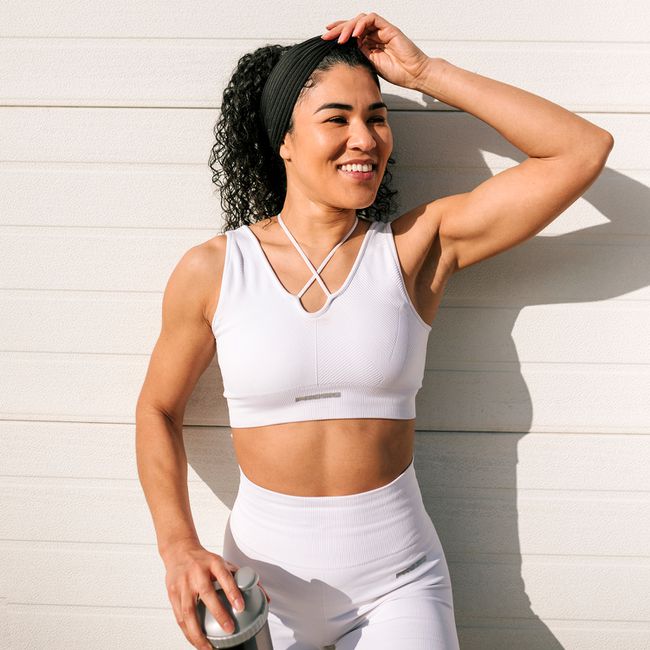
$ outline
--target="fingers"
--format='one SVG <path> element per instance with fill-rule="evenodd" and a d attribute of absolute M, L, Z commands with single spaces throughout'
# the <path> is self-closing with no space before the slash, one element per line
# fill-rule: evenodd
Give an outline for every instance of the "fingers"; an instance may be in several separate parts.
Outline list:
<path fill-rule="evenodd" d="M 236 626 L 232 616 L 218 596 L 212 581 L 213 576 L 226 595 L 235 612 L 244 610 L 244 600 L 231 572 L 237 571 L 238 567 L 213 553 L 211 558 L 204 565 L 197 564 L 190 571 L 186 570 L 182 577 L 169 578 L 167 582 L 169 599 L 171 603 L 177 623 L 190 643 L 199 650 L 213 650 L 203 631 L 197 610 L 198 598 L 202 600 L 205 606 L 223 630 L 230 634 L 235 631 Z M 236 604 L 238 599 L 241 599 L 241 608 Z"/>
<path fill-rule="evenodd" d="M 328 30 L 335 26 L 340 24 L 346 22 L 345 20 L 338 20 L 340 21 L 335 21 L 326 25 L 326 29 L 328 29 Z"/>
<path fill-rule="evenodd" d="M 354 19 L 348 20 L 336 21 L 326 26 L 327 32 L 322 36 L 329 38 L 339 35 L 338 42 L 342 43 L 346 41 L 356 26 L 358 21 L 366 15 L 365 12 L 357 15 Z"/>
<path fill-rule="evenodd" d="M 368 14 L 363 13 L 359 14 L 353 19 L 335 21 L 325 26 L 327 30 L 322 38 L 332 38 L 338 35 L 338 42 L 343 43 L 351 37 L 361 38 L 364 34 L 376 32 L 380 29 L 390 25 L 382 17 L 373 12 Z"/>
<path fill-rule="evenodd" d="M 186 587 L 181 594 L 180 607 L 181 620 L 179 624 L 183 632 L 190 643 L 199 650 L 212 650 L 212 647 L 203 633 L 200 627 L 196 606 L 196 600 L 194 594 L 195 590 Z"/>
<path fill-rule="evenodd" d="M 367 14 L 359 14 L 356 18 L 352 20 L 347 22 L 347 24 L 342 27 L 338 40 L 339 43 L 343 43 L 347 41 L 352 34 L 360 23 L 363 25 L 363 18 Z"/>
<path fill-rule="evenodd" d="M 198 593 L 198 595 L 221 628 L 228 633 L 233 633 L 235 626 L 234 621 L 227 611 L 218 597 L 215 587 L 210 583 L 202 586 Z"/>
<path fill-rule="evenodd" d="M 227 597 L 234 611 L 237 612 L 242 611 L 244 607 L 244 599 L 237 585 L 233 575 L 221 559 L 215 558 L 212 564 L 211 569 L 217 580 Z M 220 619 L 216 619 L 220 622 Z"/>

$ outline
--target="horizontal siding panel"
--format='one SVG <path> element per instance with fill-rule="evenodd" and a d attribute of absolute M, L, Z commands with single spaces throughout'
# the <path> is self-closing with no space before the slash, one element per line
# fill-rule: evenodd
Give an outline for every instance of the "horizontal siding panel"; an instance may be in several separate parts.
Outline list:
<path fill-rule="evenodd" d="M 647 558 L 617 558 L 515 557 L 512 562 L 499 563 L 493 555 L 490 559 L 471 561 L 456 560 L 453 554 L 447 554 L 455 600 L 458 605 L 459 617 L 468 615 L 487 619 L 507 617 L 513 618 L 530 617 L 531 611 L 542 619 L 609 621 L 633 621 L 647 623 L 650 618 L 650 601 L 647 588 L 650 578 L 650 566 Z"/>
<path fill-rule="evenodd" d="M 650 296 L 648 281 L 648 263 L 650 248 L 647 237 L 639 237 L 637 245 L 631 242 L 608 245 L 605 237 L 585 245 L 568 236 L 560 238 L 535 237 L 498 255 L 487 259 L 452 276 L 448 282 L 443 300 L 452 299 L 473 306 L 486 306 L 508 294 L 510 305 L 518 305 L 522 308 L 552 304 L 610 300 L 616 298 L 646 302 Z"/>
<path fill-rule="evenodd" d="M 223 221 L 216 188 L 213 184 L 207 162 L 203 165 L 89 164 L 80 163 L 48 164 L 27 162 L 23 163 L 0 163 L 0 223 L 12 226 L 50 226 L 122 228 L 176 229 L 186 231 L 197 229 L 220 233 Z M 642 199 L 643 187 L 650 186 L 650 170 L 627 171 L 624 178 L 607 167 L 592 187 L 563 213 L 541 231 L 541 236 L 556 236 L 570 234 L 573 242 L 616 241 L 619 236 L 650 236 L 650 226 L 645 215 L 645 203 Z M 405 156 L 392 167 L 392 187 L 399 191 L 399 205 L 391 219 L 416 206 L 443 196 L 469 191 L 493 175 L 513 165 L 512 159 L 494 160 L 491 168 L 434 166 L 418 167 L 410 165 Z M 624 194 L 618 189 L 623 179 L 630 191 Z M 616 211 L 611 211 L 612 195 L 616 195 Z M 40 182 L 33 183 L 36 175 Z"/>
<path fill-rule="evenodd" d="M 8 605 L 6 614 L 9 627 L 20 631 L 22 647 L 31 648 L 50 646 L 56 648 L 74 648 L 81 642 L 92 643 L 93 650 L 112 650 L 116 647 L 135 648 L 154 647 L 158 650 L 176 650 L 188 644 L 175 620 L 171 607 L 165 608 L 138 608 L 13 604 Z M 524 648 L 528 650 L 547 650 L 557 643 L 572 650 L 592 650 L 597 647 L 611 650 L 646 650 L 650 642 L 650 626 L 644 623 L 599 621 L 595 627 L 593 621 L 567 621 L 527 619 L 491 620 L 466 616 L 460 618 L 457 613 L 456 621 L 461 647 L 465 650 L 502 650 L 506 648 Z M 42 625 L 33 625 L 34 620 L 42 621 Z"/>
<path fill-rule="evenodd" d="M 457 363 L 455 369 L 431 368 L 425 371 L 422 388 L 416 398 L 418 428 L 432 430 L 489 431 L 620 432 L 635 433 L 650 432 L 647 396 L 650 392 L 650 369 L 645 366 L 588 364 L 530 364 L 494 363 Z M 134 421 L 136 400 L 145 377 L 148 361 L 147 356 L 38 354 L 0 352 L 0 392 L 7 397 L 0 408 L 0 417 L 7 419 L 66 420 L 130 423 Z M 185 419 L 187 424 L 227 426 L 229 421 L 220 372 L 214 359 L 199 381 L 189 401 Z"/>
<path fill-rule="evenodd" d="M 178 4 L 170 0 L 141 0 L 135 5 L 127 0 L 112 0 L 104 4 L 101 12 L 84 3 L 69 1 L 53 5 L 45 0 L 33 0 L 26 8 L 23 3 L 13 0 L 3 3 L 0 13 L 1 36 L 90 37 L 132 37 L 176 38 L 180 37 L 215 38 L 245 33 L 250 39 L 303 39 L 320 33 L 330 21 L 352 14 L 349 2 L 336 2 L 325 6 L 284 3 L 273 7 L 273 20 L 260 9 L 264 6 L 261 2 L 215 3 L 210 0 L 194 0 L 191 11 L 179 11 Z M 459 8 L 455 5 L 419 3 L 416 9 L 401 10 L 398 16 L 394 3 L 387 0 L 376 0 L 373 10 L 395 24 L 412 39 L 438 38 L 444 40 L 505 40 L 514 41 L 537 40 L 542 33 L 548 40 L 573 41 L 578 36 L 581 41 L 646 41 L 650 14 L 647 3 L 642 0 L 632 0 L 624 5 L 613 4 L 599 5 L 596 13 L 591 2 L 564 3 L 560 0 L 550 0 L 543 4 L 527 4 L 522 11 L 514 10 L 512 5 L 506 4 L 496 7 L 479 3 L 464 11 L 459 20 Z"/>
<path fill-rule="evenodd" d="M 646 395 L 650 394 L 650 369 L 643 366 L 603 366 L 591 364 L 560 367 L 556 364 L 486 364 L 482 370 L 472 364 L 452 370 L 426 370 L 423 385 L 416 399 L 418 427 L 422 429 L 472 431 L 607 432 L 648 433 L 650 429 L 649 408 Z"/>
<path fill-rule="evenodd" d="M 214 140 L 213 130 L 219 115 L 216 109 L 185 110 L 181 108 L 134 108 L 0 107 L 0 162 L 17 163 L 31 161 L 42 163 L 160 164 L 199 165 L 204 168 L 206 188 L 211 178 L 208 163 Z M 394 138 L 393 158 L 415 167 L 466 167 L 483 170 L 493 166 L 506 167 L 525 159 L 525 155 L 493 129 L 473 116 L 463 112 L 406 111 L 393 113 L 390 117 Z M 584 112 L 581 116 L 613 134 L 616 143 L 607 161 L 608 167 L 614 169 L 648 170 L 646 151 L 650 149 L 650 115 L 632 115 Z"/>
<path fill-rule="evenodd" d="M 0 163 L 0 220 L 3 225 L 36 226 L 66 226 L 120 228 L 160 228 L 187 231 L 195 229 L 212 229 L 215 234 L 221 229 L 222 222 L 217 190 L 212 182 L 206 156 L 205 165 L 76 164 Z M 594 219 L 594 214 L 583 217 Z M 205 140 L 207 151 L 210 144 Z M 38 175 L 38 183 L 33 182 Z"/>
<path fill-rule="evenodd" d="M 636 623 L 605 620 L 601 621 L 561 621 L 547 618 L 543 621 L 537 618 L 504 620 L 464 617 L 464 625 L 457 625 L 461 650 L 500 650 L 518 648 L 528 650 L 548 650 L 552 648 L 572 650 L 594 650 L 594 648 L 606 648 L 610 650 L 646 650 L 650 643 L 650 625 L 646 623 Z"/>
<path fill-rule="evenodd" d="M 162 293 L 35 290 L 0 290 L 0 350 L 41 352 L 126 354 L 139 355 L 151 350 L 160 332 Z"/>
<path fill-rule="evenodd" d="M 137 481 L 120 481 L 34 478 L 16 479 L 0 478 L 0 487 L 3 503 L 3 515 L 0 524 L 0 539 L 11 540 L 96 544 L 106 543 L 138 545 L 152 545 L 156 538 L 153 525 L 142 489 Z M 218 498 L 205 486 L 192 483 L 190 489 L 192 512 L 201 542 L 221 545 L 228 517 L 236 493 L 237 483 L 232 482 L 220 490 Z M 224 505 L 219 497 L 228 502 L 228 506 Z"/>
<path fill-rule="evenodd" d="M 111 230 L 86 228 L 70 229 L 54 229 L 7 227 L 2 230 L 2 238 L 6 253 L 2 262 L 1 288 L 98 291 L 162 291 L 174 267 L 189 248 L 214 236 L 215 232 L 167 230 L 150 231 L 150 236 L 138 229 Z"/>
<path fill-rule="evenodd" d="M 450 486 L 432 489 L 427 486 L 429 470 L 419 464 L 418 476 L 425 505 L 446 549 L 453 549 L 454 556 L 491 554 L 501 556 L 517 554 L 543 556 L 598 556 L 637 557 L 647 556 L 650 548 L 650 500 L 647 493 L 588 491 L 469 488 Z M 152 524 L 141 487 L 137 481 L 34 478 L 0 478 L 0 490 L 4 504 L 0 532 L 0 539 L 49 542 L 137 544 L 152 543 Z M 238 480 L 226 483 L 222 477 L 216 485 L 189 484 L 192 511 L 200 539 L 212 544 L 221 545 L 228 516 L 236 495 Z"/>
<path fill-rule="evenodd" d="M 542 433 L 450 432 L 425 432 L 416 433 L 415 463 L 421 488 L 432 498 L 446 494 L 446 490 L 465 488 L 510 490 L 514 488 L 527 490 L 584 491 L 608 491 L 650 492 L 650 475 L 647 471 L 647 461 L 650 457 L 650 436 L 642 435 L 579 433 Z M 24 429 L 35 425 L 23 423 Z"/>
<path fill-rule="evenodd" d="M 626 301 L 622 299 L 602 302 L 508 308 L 486 305 L 477 307 L 442 304 L 436 315 L 427 348 L 427 367 L 452 369 L 458 364 L 485 362 L 557 363 L 565 366 L 574 363 L 650 364 L 650 303 L 642 301 Z M 0 292 L 0 349 L 5 351 L 83 354 L 112 354 L 141 355 L 152 349 L 160 332 L 162 293 L 37 290 L 6 290 Z"/>
<path fill-rule="evenodd" d="M 5 41 L 3 50 L 11 65 L 4 76 L 0 99 L 3 105 L 192 107 L 203 108 L 220 106 L 224 89 L 240 57 L 268 42 L 233 39 L 177 39 L 160 40 L 95 38 L 91 39 L 27 39 L 13 38 Z M 457 34 L 452 41 L 417 40 L 417 44 L 426 54 L 444 58 L 458 66 L 536 93 L 573 111 L 647 111 L 650 107 L 650 86 L 642 83 L 643 68 L 637 62 L 650 58 L 650 43 L 525 42 L 457 42 Z M 389 107 L 397 109 L 450 109 L 449 105 L 423 98 L 421 93 L 380 80 L 382 92 L 389 94 Z M 631 83 L 630 75 L 620 73 L 627 70 L 637 72 L 637 83 Z M 89 60 L 93 60 L 93 75 L 87 74 Z"/>
<path fill-rule="evenodd" d="M 117 647 L 124 648 L 155 648 L 159 650 L 179 650 L 190 646 L 181 629 L 176 623 L 171 604 L 166 608 L 114 607 L 98 607 L 83 605 L 63 605 L 12 603 L 7 606 L 6 617 L 8 625 L 20 642 L 14 641 L 12 650 L 46 647 L 57 648 L 70 648 L 91 647 L 95 650 L 113 650 Z"/>
<path fill-rule="evenodd" d="M 5 451 L 0 458 L 0 477 L 33 477 L 69 479 L 73 478 L 111 481 L 134 480 L 137 476 L 135 449 L 135 425 L 100 423 L 4 421 L 0 429 L 0 447 Z M 229 494 L 239 479 L 238 470 L 229 428 L 185 426 L 183 435 L 188 461 L 188 483 L 206 482 L 210 485 L 220 484 Z M 56 440 L 56 446 L 44 444 L 44 440 Z"/>
<path fill-rule="evenodd" d="M 501 563 L 486 557 L 483 561 L 461 562 L 449 561 L 456 608 L 459 622 L 466 616 L 503 618 L 529 618 L 531 613 L 522 582 L 522 572 L 535 615 L 545 618 L 564 620 L 593 620 L 599 618 L 618 621 L 647 622 L 650 614 L 647 595 L 647 585 L 650 578 L 650 561 L 638 557 L 629 562 L 622 558 L 524 558 L 523 566 L 515 559 Z M 6 542 L 0 543 L 6 567 L 6 578 L 11 596 L 8 603 L 102 607 L 168 607 L 164 578 L 164 566 L 153 547 L 137 548 L 128 545 Z M 53 565 L 56 569 L 56 579 L 51 579 Z M 96 589 L 88 589 L 89 584 L 102 585 Z M 208 547 L 212 552 L 219 553 L 219 548 Z M 27 554 L 31 562 L 23 561 Z"/>
<path fill-rule="evenodd" d="M 647 460 L 650 456 L 650 436 L 617 434 L 559 434 L 418 431 L 416 437 L 415 464 L 420 484 L 433 501 L 452 488 L 487 489 L 511 491 L 515 489 L 567 491 L 650 492 L 650 475 L 647 471 Z M 0 445 L 5 452 L 0 457 L 0 475 L 16 479 L 34 477 L 53 479 L 134 480 L 137 474 L 135 459 L 135 425 L 60 422 L 4 421 L 0 430 Z M 184 439 L 188 460 L 188 479 L 190 483 L 205 482 L 224 503 L 240 480 L 229 428 L 184 426 Z M 44 444 L 47 440 L 56 440 L 56 446 Z"/>
<path fill-rule="evenodd" d="M 0 407 L 0 417 L 5 419 L 66 420 L 79 421 L 133 423 L 135 419 L 135 407 L 146 373 L 148 360 L 144 357 L 125 357 L 105 355 L 36 354 L 32 355 L 0 353 L 0 392 L 6 396 Z M 211 403 L 209 418 L 219 417 L 211 423 L 228 424 L 224 398 L 208 400 L 206 395 L 206 400 Z"/>

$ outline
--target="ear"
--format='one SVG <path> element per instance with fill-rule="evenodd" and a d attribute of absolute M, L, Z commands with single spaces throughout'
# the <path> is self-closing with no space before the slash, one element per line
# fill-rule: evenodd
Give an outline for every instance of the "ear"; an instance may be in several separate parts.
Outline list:
<path fill-rule="evenodd" d="M 289 161 L 291 160 L 291 135 L 288 133 L 286 133 L 283 140 L 282 144 L 280 145 L 279 154 L 284 160 Z"/>

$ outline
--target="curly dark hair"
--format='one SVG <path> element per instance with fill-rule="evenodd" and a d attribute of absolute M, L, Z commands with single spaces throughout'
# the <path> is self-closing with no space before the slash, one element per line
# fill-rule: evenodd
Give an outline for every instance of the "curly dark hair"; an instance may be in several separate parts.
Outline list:
<path fill-rule="evenodd" d="M 241 56 L 223 94 L 220 115 L 214 127 L 216 141 L 211 150 L 209 165 L 213 172 L 212 179 L 218 189 L 225 222 L 222 232 L 261 220 L 281 210 L 286 194 L 286 174 L 283 160 L 271 147 L 263 123 L 260 107 L 260 101 L 265 82 L 279 58 L 290 47 L 272 43 Z M 369 70 L 378 88 L 380 83 L 374 66 L 357 47 L 355 38 L 350 38 L 347 42 L 329 51 L 312 73 L 301 90 L 297 103 L 301 100 L 305 91 L 318 83 L 319 75 L 340 62 L 353 67 L 364 67 Z M 389 187 L 392 175 L 387 166 L 373 204 L 357 211 L 357 216 L 373 221 L 383 221 L 398 206 L 397 191 Z M 287 132 L 292 133 L 294 126 L 292 117 Z M 396 161 L 389 156 L 388 165 Z"/>

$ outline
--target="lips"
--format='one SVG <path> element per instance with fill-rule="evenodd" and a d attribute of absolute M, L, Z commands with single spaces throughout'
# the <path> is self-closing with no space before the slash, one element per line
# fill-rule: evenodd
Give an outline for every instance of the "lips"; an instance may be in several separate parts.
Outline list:
<path fill-rule="evenodd" d="M 358 181 L 365 181 L 370 180 L 374 178 L 377 170 L 374 169 L 368 172 L 358 171 L 345 171 L 339 167 L 338 170 L 343 175 L 351 180 Z"/>

